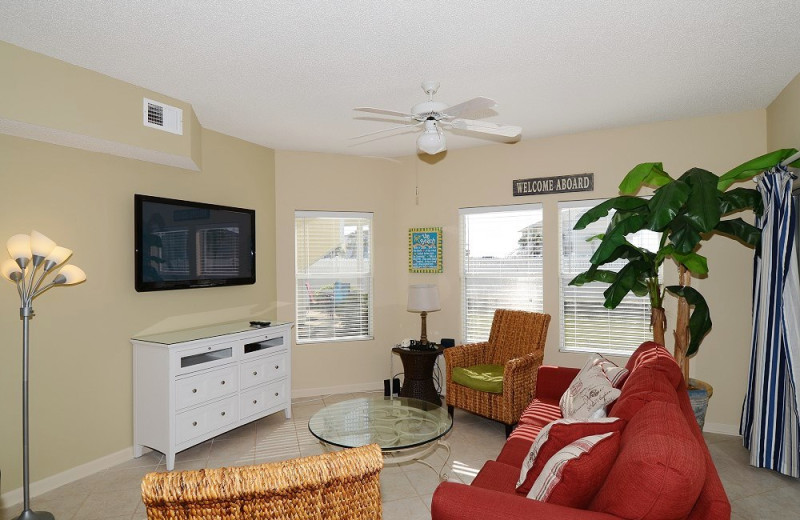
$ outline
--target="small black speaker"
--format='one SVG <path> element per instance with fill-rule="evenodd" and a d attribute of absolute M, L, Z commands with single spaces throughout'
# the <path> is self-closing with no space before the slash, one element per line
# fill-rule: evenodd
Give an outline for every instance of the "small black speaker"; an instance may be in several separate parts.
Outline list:
<path fill-rule="evenodd" d="M 455 343 L 453 338 L 443 338 L 440 340 L 440 344 L 443 348 L 447 348 L 455 346 Z"/>
<path fill-rule="evenodd" d="M 384 382 L 384 395 L 385 397 L 389 397 L 390 395 L 390 381 L 389 379 L 385 379 Z"/>
<path fill-rule="evenodd" d="M 400 382 L 399 378 L 394 378 L 393 381 L 393 393 L 397 395 L 399 395 L 400 391 Z"/>

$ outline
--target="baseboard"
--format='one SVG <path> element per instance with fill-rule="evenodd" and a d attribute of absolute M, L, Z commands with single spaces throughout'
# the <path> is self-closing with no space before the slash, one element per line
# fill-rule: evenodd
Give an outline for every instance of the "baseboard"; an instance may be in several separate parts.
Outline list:
<path fill-rule="evenodd" d="M 705 422 L 703 430 L 704 432 L 720 434 L 734 436 L 739 436 L 739 425 L 732 425 L 721 423 L 715 423 Z"/>
<path fill-rule="evenodd" d="M 133 455 L 133 448 L 129 447 L 62 472 L 31 483 L 30 490 L 31 497 L 37 496 L 62 486 L 132 459 Z M 0 510 L 19 504 L 23 501 L 23 487 L 8 491 L 0 496 Z"/>
<path fill-rule="evenodd" d="M 383 381 L 379 381 L 338 386 L 310 388 L 297 390 L 292 389 L 292 398 L 303 398 L 312 397 L 335 394 L 362 392 L 372 392 L 374 391 L 383 392 Z"/>

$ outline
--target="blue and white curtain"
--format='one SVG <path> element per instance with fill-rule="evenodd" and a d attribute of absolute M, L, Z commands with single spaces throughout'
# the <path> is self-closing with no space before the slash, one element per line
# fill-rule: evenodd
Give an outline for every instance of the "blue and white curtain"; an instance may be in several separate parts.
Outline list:
<path fill-rule="evenodd" d="M 750 451 L 750 465 L 768 468 L 793 477 L 800 477 L 800 394 L 800 282 L 795 239 L 798 209 L 792 206 L 792 176 L 785 168 L 778 166 L 760 176 L 757 187 L 764 204 L 764 213 L 755 223 L 762 231 L 760 248 L 756 252 L 754 266 L 752 348 L 748 389 L 745 398 L 740 429 L 744 444 Z"/>

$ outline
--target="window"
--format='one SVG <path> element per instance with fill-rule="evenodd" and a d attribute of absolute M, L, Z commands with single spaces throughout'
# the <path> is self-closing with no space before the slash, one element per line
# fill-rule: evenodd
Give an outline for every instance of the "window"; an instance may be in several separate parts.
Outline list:
<path fill-rule="evenodd" d="M 468 343 L 488 340 L 494 312 L 498 308 L 524 310 L 541 312 L 543 307 L 542 288 L 542 208 L 540 204 L 487 208 L 468 208 L 460 210 L 462 269 L 462 339 Z"/>
<path fill-rule="evenodd" d="M 562 350 L 586 351 L 613 354 L 629 354 L 643 342 L 652 339 L 650 327 L 650 305 L 648 297 L 638 297 L 630 292 L 614 310 L 604 308 L 604 291 L 608 288 L 608 284 L 596 282 L 579 286 L 568 286 L 569 282 L 577 275 L 590 267 L 590 259 L 600 241 L 586 241 L 591 237 L 605 232 L 612 214 L 578 231 L 573 229 L 575 224 L 586 211 L 603 201 L 597 200 L 559 203 L 561 238 L 560 273 L 561 299 L 561 346 Z M 658 250 L 660 234 L 649 231 L 643 231 L 627 237 L 632 244 L 653 251 Z M 617 272 L 624 264 L 624 260 L 619 260 L 603 267 Z"/>
<path fill-rule="evenodd" d="M 297 211 L 295 216 L 296 310 L 296 331 L 298 343 L 372 339 L 372 213 Z"/>

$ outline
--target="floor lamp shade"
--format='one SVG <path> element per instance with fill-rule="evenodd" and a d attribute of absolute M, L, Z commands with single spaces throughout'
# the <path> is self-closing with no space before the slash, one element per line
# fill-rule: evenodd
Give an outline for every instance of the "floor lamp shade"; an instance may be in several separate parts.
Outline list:
<path fill-rule="evenodd" d="M 420 343 L 424 345 L 428 345 L 426 326 L 426 320 L 427 312 L 437 311 L 441 309 L 439 297 L 438 287 L 431 284 L 418 284 L 409 286 L 407 309 L 410 312 L 419 312 L 421 316 L 421 330 Z"/>
<path fill-rule="evenodd" d="M 10 258 L 0 264 L 0 275 L 15 284 L 20 298 L 20 316 L 23 326 L 22 426 L 23 434 L 23 510 L 16 520 L 54 520 L 53 514 L 42 511 L 37 512 L 30 509 L 29 395 L 28 389 L 30 360 L 29 355 L 29 333 L 30 321 L 34 315 L 32 304 L 34 299 L 52 287 L 77 284 L 85 280 L 86 276 L 83 270 L 73 265 L 64 265 L 54 277 L 47 282 L 50 272 L 57 266 L 63 263 L 72 255 L 72 251 L 66 248 L 57 246 L 55 242 L 37 231 L 33 231 L 30 235 L 20 234 L 12 236 L 6 244 Z"/>

